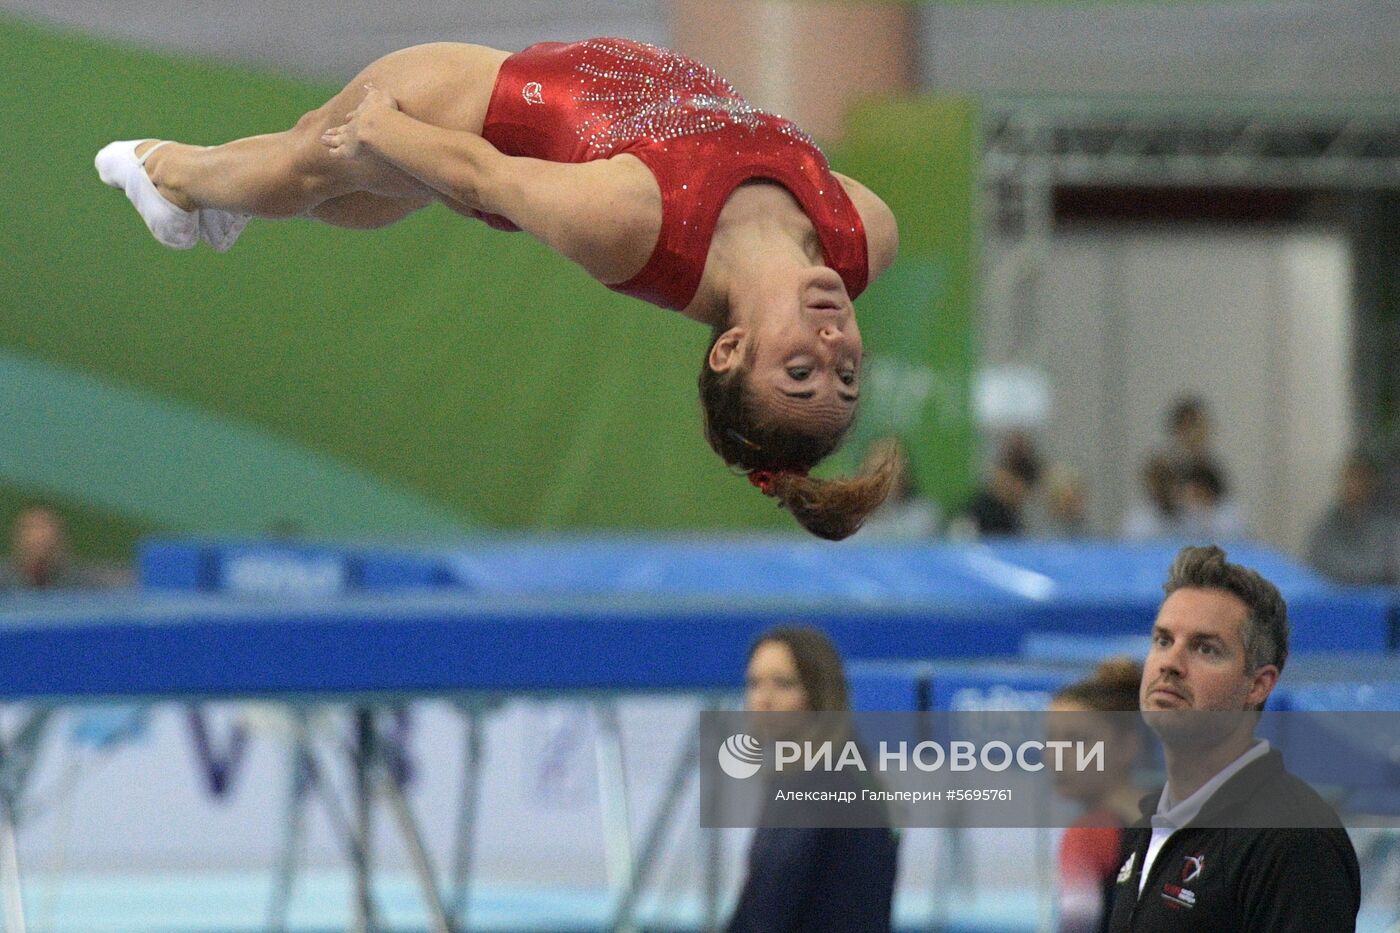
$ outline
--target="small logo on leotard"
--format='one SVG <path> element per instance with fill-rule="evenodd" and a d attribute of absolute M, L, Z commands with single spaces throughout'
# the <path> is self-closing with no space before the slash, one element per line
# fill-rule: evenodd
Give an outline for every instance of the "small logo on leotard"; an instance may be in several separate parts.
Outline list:
<path fill-rule="evenodd" d="M 534 105 L 539 105 L 544 103 L 542 92 L 542 86 L 540 82 L 533 81 L 526 84 L 522 90 L 522 94 L 527 104 Z"/>

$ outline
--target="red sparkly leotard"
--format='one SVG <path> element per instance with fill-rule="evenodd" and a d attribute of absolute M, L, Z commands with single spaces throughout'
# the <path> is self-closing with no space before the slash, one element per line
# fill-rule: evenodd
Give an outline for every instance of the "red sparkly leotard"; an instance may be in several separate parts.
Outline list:
<path fill-rule="evenodd" d="M 639 158 L 656 177 L 662 196 L 662 225 L 655 248 L 642 271 L 613 289 L 667 308 L 682 309 L 691 302 L 699 285 L 718 217 L 731 192 L 746 180 L 776 180 L 795 197 L 815 227 L 828 266 L 839 272 L 852 299 L 867 285 L 868 261 L 864 223 L 814 141 L 788 120 L 754 109 L 714 70 L 673 52 L 629 40 L 608 38 L 568 44 L 550 42 L 534 45 L 504 60 L 485 118 L 483 136 L 504 154 L 565 162 L 584 162 L 626 153 Z M 517 229 L 504 217 L 479 215 L 498 229 Z"/>

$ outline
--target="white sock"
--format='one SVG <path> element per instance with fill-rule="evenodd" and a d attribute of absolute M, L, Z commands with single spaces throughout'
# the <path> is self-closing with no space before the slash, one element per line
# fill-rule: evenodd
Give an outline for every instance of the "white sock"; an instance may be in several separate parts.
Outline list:
<path fill-rule="evenodd" d="M 199 240 L 199 210 L 184 211 L 162 196 L 147 174 L 144 165 L 145 159 L 166 142 L 159 142 L 139 158 L 135 153 L 136 146 L 147 140 L 126 140 L 111 143 L 100 150 L 95 159 L 95 165 L 102 181 L 112 187 L 122 190 L 136 209 L 155 238 L 164 245 L 177 249 L 192 248 Z"/>
<path fill-rule="evenodd" d="M 250 215 L 237 213 L 213 208 L 202 208 L 198 211 L 199 217 L 199 236 L 218 252 L 226 252 L 235 243 L 250 219 Z"/>

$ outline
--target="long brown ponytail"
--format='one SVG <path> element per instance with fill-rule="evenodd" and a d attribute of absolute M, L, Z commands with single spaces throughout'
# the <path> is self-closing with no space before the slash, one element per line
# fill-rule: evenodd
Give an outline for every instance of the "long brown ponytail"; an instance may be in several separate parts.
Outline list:
<path fill-rule="evenodd" d="M 825 480 L 794 471 L 753 471 L 749 479 L 767 494 L 777 498 L 802 526 L 817 536 L 830 540 L 840 540 L 856 532 L 868 516 L 886 500 L 902 469 L 898 447 L 888 443 L 864 472 L 852 478 Z"/>

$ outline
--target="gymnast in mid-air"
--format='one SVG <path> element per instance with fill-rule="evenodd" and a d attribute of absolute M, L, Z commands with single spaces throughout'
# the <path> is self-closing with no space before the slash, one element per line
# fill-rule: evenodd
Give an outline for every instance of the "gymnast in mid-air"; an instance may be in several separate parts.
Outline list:
<path fill-rule="evenodd" d="M 610 288 L 677 311 L 713 330 L 699 379 L 707 440 L 719 455 L 820 537 L 839 539 L 851 534 L 888 493 L 896 468 L 891 455 L 872 471 L 851 479 L 819 480 L 807 472 L 837 447 L 854 420 L 863 348 L 851 300 L 892 263 L 897 249 L 897 223 L 884 201 L 858 182 L 833 172 L 815 143 L 791 121 L 755 109 L 710 68 L 667 50 L 625 39 L 597 39 L 574 43 L 541 43 L 514 54 L 469 44 L 439 43 L 404 48 L 372 63 L 326 104 L 300 118 L 292 129 L 207 147 L 153 139 L 112 142 L 95 160 L 102 181 L 125 192 L 158 242 L 182 250 L 203 240 L 219 252 L 231 247 L 250 218 L 309 217 L 346 228 L 384 227 L 436 201 L 501 230 L 525 230 Z"/>

